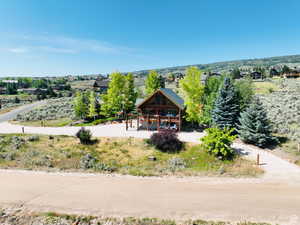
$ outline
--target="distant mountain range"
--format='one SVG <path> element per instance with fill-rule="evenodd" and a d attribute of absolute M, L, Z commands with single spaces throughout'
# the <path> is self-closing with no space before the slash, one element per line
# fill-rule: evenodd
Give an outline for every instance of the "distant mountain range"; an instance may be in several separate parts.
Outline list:
<path fill-rule="evenodd" d="M 223 73 L 231 70 L 234 68 L 241 68 L 250 69 L 258 66 L 267 68 L 272 67 L 281 67 L 284 65 L 291 67 L 295 67 L 300 66 L 300 55 L 290 55 L 286 56 L 280 56 L 264 58 L 256 59 L 252 59 L 236 60 L 230 61 L 220 62 L 205 64 L 200 64 L 181 66 L 171 67 L 165 68 L 155 69 L 159 74 L 164 75 L 171 73 L 184 73 L 187 68 L 191 66 L 195 66 L 202 70 L 206 71 L 219 72 Z M 139 76 L 145 76 L 150 70 L 142 70 L 133 72 L 134 75 Z"/>

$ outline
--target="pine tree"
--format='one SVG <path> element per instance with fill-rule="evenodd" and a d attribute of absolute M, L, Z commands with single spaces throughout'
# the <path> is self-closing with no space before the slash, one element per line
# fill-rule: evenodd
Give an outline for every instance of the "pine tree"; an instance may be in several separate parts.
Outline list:
<path fill-rule="evenodd" d="M 245 111 L 241 113 L 241 115 L 239 119 L 240 125 L 238 125 L 238 130 L 239 136 L 244 142 L 248 143 L 253 144 L 260 147 L 266 147 L 268 144 L 275 143 L 277 139 L 271 135 L 272 130 L 270 123 L 268 119 L 267 120 L 267 115 L 262 105 L 258 99 L 254 99 L 254 100 Z"/>
<path fill-rule="evenodd" d="M 128 73 L 125 78 L 124 96 L 124 109 L 126 112 L 130 112 L 134 110 L 137 97 L 138 94 L 137 93 L 135 89 L 134 82 L 134 78 L 132 73 Z"/>
<path fill-rule="evenodd" d="M 88 117 L 95 119 L 95 118 L 98 114 L 97 113 L 97 102 L 94 91 L 91 91 L 89 94 L 89 108 Z"/>
<path fill-rule="evenodd" d="M 238 121 L 239 113 L 239 102 L 235 88 L 232 83 L 231 79 L 227 77 L 226 77 L 222 86 L 220 89 L 212 111 L 212 119 L 213 125 L 222 129 L 226 127 L 231 128 L 235 128 Z"/>
<path fill-rule="evenodd" d="M 186 75 L 184 79 L 180 80 L 180 87 L 183 94 L 186 107 L 186 111 L 187 115 L 186 117 L 187 121 L 193 122 L 200 123 L 203 111 L 203 104 L 204 86 L 201 82 L 201 71 L 196 67 L 191 67 L 187 69 Z"/>
<path fill-rule="evenodd" d="M 103 104 L 101 106 L 101 114 L 108 117 L 110 116 L 114 116 L 118 113 L 122 111 L 124 111 L 124 87 L 126 82 L 125 81 L 125 76 L 118 72 L 117 72 L 110 74 L 110 78 L 111 78 L 107 92 L 107 94 L 102 95 Z"/>
<path fill-rule="evenodd" d="M 146 93 L 148 96 L 152 94 L 157 90 L 160 88 L 161 88 L 161 79 L 160 79 L 158 74 L 157 72 L 152 70 L 153 71 L 150 71 L 146 79 L 145 83 Z"/>

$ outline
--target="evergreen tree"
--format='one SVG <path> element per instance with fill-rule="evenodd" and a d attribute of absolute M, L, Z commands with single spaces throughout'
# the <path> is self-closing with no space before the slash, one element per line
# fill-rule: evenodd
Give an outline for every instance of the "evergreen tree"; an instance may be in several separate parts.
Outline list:
<path fill-rule="evenodd" d="M 125 78 L 124 98 L 124 109 L 126 112 L 130 112 L 134 110 L 135 109 L 135 105 L 138 93 L 136 92 L 134 84 L 134 78 L 132 73 L 128 73 L 126 77 Z"/>
<path fill-rule="evenodd" d="M 98 115 L 97 110 L 97 102 L 94 91 L 91 91 L 89 94 L 89 102 L 88 117 L 93 118 L 95 121 L 95 117 Z"/>
<path fill-rule="evenodd" d="M 241 113 L 241 115 L 239 119 L 240 125 L 238 125 L 238 130 L 239 136 L 244 142 L 248 143 L 253 144 L 260 147 L 265 147 L 269 144 L 276 142 L 276 138 L 272 136 L 271 132 L 272 132 L 270 124 L 265 111 L 262 105 L 258 99 L 254 99 L 254 100 L 245 111 Z"/>
<path fill-rule="evenodd" d="M 125 80 L 125 76 L 118 72 L 115 72 L 110 75 L 111 80 L 108 88 L 107 93 L 102 95 L 103 104 L 101 106 L 101 114 L 108 117 L 110 116 L 114 116 L 118 113 L 122 111 L 124 111 L 124 87 L 126 82 Z"/>
<path fill-rule="evenodd" d="M 75 115 L 80 118 L 83 119 L 85 119 L 87 117 L 88 111 L 88 106 L 87 102 L 85 98 L 85 94 L 80 92 L 77 92 L 74 101 L 74 107 Z"/>
<path fill-rule="evenodd" d="M 183 94 L 186 107 L 186 111 L 187 115 L 186 117 L 187 121 L 193 122 L 200 123 L 203 111 L 203 104 L 204 86 L 201 82 L 201 71 L 196 67 L 191 67 L 187 69 L 186 76 L 181 80 L 180 81 L 180 87 Z"/>
<path fill-rule="evenodd" d="M 222 86 L 220 89 L 212 111 L 212 119 L 213 125 L 222 129 L 226 127 L 231 128 L 235 128 L 238 121 L 239 113 L 239 102 L 235 88 L 230 78 L 226 77 Z"/>
<path fill-rule="evenodd" d="M 152 94 L 157 90 L 160 88 L 161 88 L 161 79 L 160 79 L 158 74 L 157 72 L 152 70 L 153 71 L 150 71 L 146 79 L 145 83 L 146 93 L 148 96 Z"/>

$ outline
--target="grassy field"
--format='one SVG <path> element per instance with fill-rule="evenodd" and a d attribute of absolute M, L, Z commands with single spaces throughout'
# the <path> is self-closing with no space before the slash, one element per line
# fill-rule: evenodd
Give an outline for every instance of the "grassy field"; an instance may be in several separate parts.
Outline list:
<path fill-rule="evenodd" d="M 0 139 L 0 168 L 17 168 L 39 170 L 53 170 L 98 172 L 128 174 L 139 176 L 158 176 L 167 175 L 190 176 L 217 176 L 254 177 L 263 173 L 263 171 L 255 166 L 253 162 L 238 157 L 232 161 L 220 161 L 208 154 L 198 145 L 186 144 L 183 150 L 178 153 L 163 153 L 155 149 L 151 146 L 147 144 L 146 140 L 130 138 L 102 138 L 96 139 L 94 145 L 81 145 L 77 138 L 65 136 L 52 136 L 8 135 L 2 135 Z"/>
<path fill-rule="evenodd" d="M 273 82 L 268 81 L 264 81 L 262 82 L 254 82 L 254 90 L 256 94 L 268 94 L 279 90 L 279 87 Z"/>
<path fill-rule="evenodd" d="M 242 222 L 234 223 L 218 221 L 191 220 L 178 222 L 174 220 L 167 219 L 149 218 L 136 218 L 130 217 L 124 218 L 102 217 L 73 215 L 71 214 L 61 214 L 53 212 L 41 213 L 27 212 L 23 210 L 12 210 L 0 209 L 0 215 L 6 215 L 4 216 L 0 216 L 0 224 L 11 224 L 11 219 L 9 218 L 14 218 L 14 225 L 32 224 L 47 225 L 59 224 L 70 225 L 78 224 L 79 225 L 88 225 L 92 224 L 107 225 L 271 225 L 268 223 L 262 223 Z"/>

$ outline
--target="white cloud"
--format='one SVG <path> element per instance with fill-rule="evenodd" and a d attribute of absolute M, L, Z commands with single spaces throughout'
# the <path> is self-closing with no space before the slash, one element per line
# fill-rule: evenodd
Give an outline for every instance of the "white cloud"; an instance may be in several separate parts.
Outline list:
<path fill-rule="evenodd" d="M 18 47 L 16 48 L 12 48 L 8 49 L 9 52 L 18 54 L 22 54 L 28 52 L 28 48 L 22 47 Z"/>
<path fill-rule="evenodd" d="M 132 49 L 120 46 L 116 46 L 106 42 L 96 40 L 75 38 L 63 36 L 39 35 L 37 36 L 27 35 L 22 37 L 23 41 L 31 43 L 34 42 L 34 46 L 30 46 L 30 50 L 37 50 L 45 52 L 56 53 L 73 54 L 83 52 L 93 53 L 112 54 L 119 54 L 128 53 L 132 51 Z"/>

